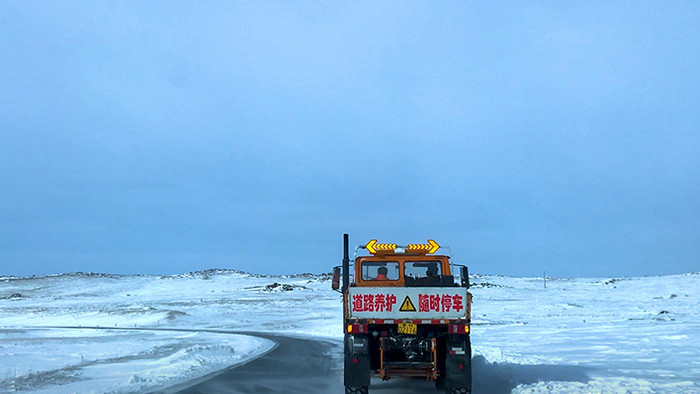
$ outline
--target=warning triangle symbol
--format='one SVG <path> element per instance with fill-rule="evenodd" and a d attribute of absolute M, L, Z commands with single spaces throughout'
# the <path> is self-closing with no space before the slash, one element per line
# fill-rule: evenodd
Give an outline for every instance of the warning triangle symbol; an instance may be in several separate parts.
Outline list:
<path fill-rule="evenodd" d="M 414 312 L 417 310 L 416 309 L 409 297 L 410 296 L 406 296 L 399 310 L 399 311 L 410 312 Z"/>

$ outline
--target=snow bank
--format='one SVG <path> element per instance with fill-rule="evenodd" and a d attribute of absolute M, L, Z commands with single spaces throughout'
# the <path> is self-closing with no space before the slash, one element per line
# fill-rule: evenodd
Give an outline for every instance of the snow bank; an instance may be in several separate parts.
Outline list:
<path fill-rule="evenodd" d="M 3 354 L 0 369 L 0 386 L 11 392 L 53 393 L 69 393 L 142 392 L 185 382 L 231 366 L 267 351 L 273 346 L 272 342 L 260 338 L 237 335 L 220 335 L 208 333 L 191 333 L 156 331 L 72 330 L 8 330 L 0 330 L 0 349 Z"/>

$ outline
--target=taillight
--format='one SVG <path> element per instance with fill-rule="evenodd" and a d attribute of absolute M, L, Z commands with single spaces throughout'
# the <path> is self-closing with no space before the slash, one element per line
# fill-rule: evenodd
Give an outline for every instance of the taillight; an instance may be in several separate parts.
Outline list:
<path fill-rule="evenodd" d="M 465 335 L 470 333 L 470 326 L 467 324 L 449 324 L 448 329 L 448 333 L 451 334 L 461 334 Z"/>
<path fill-rule="evenodd" d="M 366 334 L 368 331 L 368 325 L 366 324 L 348 324 L 346 327 L 346 333 L 362 334 Z"/>

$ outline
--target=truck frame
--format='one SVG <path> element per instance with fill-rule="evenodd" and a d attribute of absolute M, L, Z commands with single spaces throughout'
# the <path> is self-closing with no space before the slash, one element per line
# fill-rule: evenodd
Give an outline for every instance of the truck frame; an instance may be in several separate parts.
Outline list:
<path fill-rule="evenodd" d="M 451 394 L 470 393 L 472 387 L 470 325 L 472 295 L 469 291 L 468 267 L 451 263 L 449 256 L 433 254 L 441 247 L 434 241 L 429 239 L 427 244 L 411 244 L 404 246 L 393 244 L 380 244 L 374 239 L 355 249 L 354 264 L 350 265 L 348 234 L 344 234 L 342 266 L 334 266 L 332 288 L 343 294 L 344 366 L 345 393 L 368 393 L 372 373 L 384 380 L 399 376 L 424 378 L 435 382 L 436 388 Z M 460 267 L 461 283 L 456 283 L 452 272 L 455 267 Z M 366 249 L 369 255 L 357 256 L 358 249 Z"/>

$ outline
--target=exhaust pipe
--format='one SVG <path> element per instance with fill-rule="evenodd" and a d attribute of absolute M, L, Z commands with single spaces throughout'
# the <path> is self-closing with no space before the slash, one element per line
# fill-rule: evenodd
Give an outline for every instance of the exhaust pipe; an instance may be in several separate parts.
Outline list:
<path fill-rule="evenodd" d="M 342 290 L 344 294 L 349 286 L 349 238 L 348 234 L 344 234 L 343 238 L 344 242 L 344 252 L 342 264 L 343 283 Z"/>

